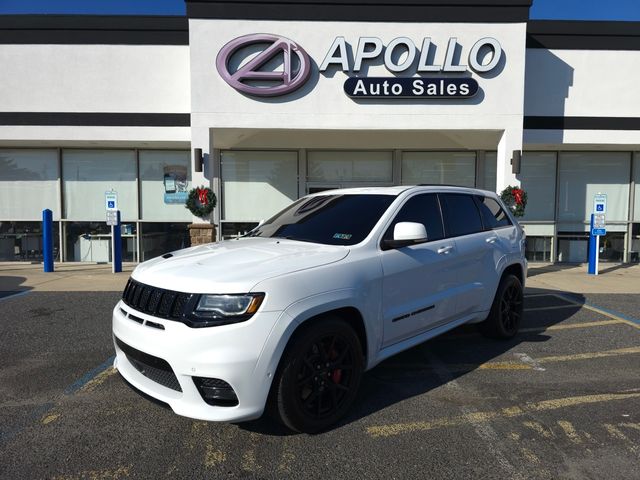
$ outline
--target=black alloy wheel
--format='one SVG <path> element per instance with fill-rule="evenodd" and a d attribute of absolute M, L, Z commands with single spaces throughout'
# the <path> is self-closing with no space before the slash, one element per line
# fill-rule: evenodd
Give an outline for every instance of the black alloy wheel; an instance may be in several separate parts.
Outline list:
<path fill-rule="evenodd" d="M 503 276 L 498 287 L 488 318 L 483 322 L 479 326 L 482 333 L 489 337 L 506 339 L 513 338 L 518 332 L 523 315 L 523 289 L 520 280 L 514 275 L 510 274 Z"/>
<path fill-rule="evenodd" d="M 521 320 L 523 309 L 522 287 L 512 282 L 505 290 L 500 300 L 500 319 L 502 323 L 504 331 L 509 335 L 516 335 Z"/>
<path fill-rule="evenodd" d="M 356 396 L 362 374 L 363 364 L 362 348 L 355 332 L 345 321 L 331 317 L 325 317 L 306 328 L 292 339 L 282 361 L 281 368 L 275 380 L 277 413 L 283 423 L 293 431 L 312 433 L 324 430 L 339 420 L 348 410 Z"/>

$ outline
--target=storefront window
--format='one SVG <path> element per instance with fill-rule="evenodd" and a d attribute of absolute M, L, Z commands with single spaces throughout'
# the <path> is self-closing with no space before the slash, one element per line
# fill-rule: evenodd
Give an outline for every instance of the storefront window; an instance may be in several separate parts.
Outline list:
<path fill-rule="evenodd" d="M 588 257 L 588 233 L 572 235 L 569 233 L 560 232 L 558 242 L 558 262 L 565 263 L 583 263 L 587 261 Z"/>
<path fill-rule="evenodd" d="M 0 261 L 41 261 L 43 258 L 43 245 L 42 222 L 30 222 L 0 221 Z M 53 228 L 54 260 L 59 262 L 59 222 L 53 222 Z"/>
<path fill-rule="evenodd" d="M 521 166 L 521 173 L 516 176 L 521 183 L 521 186 L 527 194 L 527 204 L 524 215 L 520 221 L 553 221 L 555 216 L 556 167 L 556 154 L 553 152 L 527 152 L 522 155 Z"/>
<path fill-rule="evenodd" d="M 629 261 L 632 263 L 640 263 L 640 223 L 632 223 L 632 230 L 631 249 L 629 252 Z"/>
<path fill-rule="evenodd" d="M 258 221 L 269 218 L 293 201 L 298 198 L 298 177 L 297 152 L 279 151 L 260 152 L 256 151 L 227 151 L 221 153 L 221 176 L 223 191 L 222 211 L 224 220 L 228 220 L 244 222 L 249 221 Z"/>
<path fill-rule="evenodd" d="M 551 262 L 551 247 L 552 237 L 531 237 L 527 236 L 526 243 L 525 255 L 528 261 L 533 262 Z"/>
<path fill-rule="evenodd" d="M 607 235 L 600 237 L 599 254 L 599 260 L 602 262 L 611 262 L 620 263 L 623 261 L 624 249 L 624 233 L 614 232 L 616 233 L 607 233 Z"/>
<path fill-rule="evenodd" d="M 402 156 L 402 185 L 427 184 L 447 184 L 475 187 L 475 152 L 404 152 Z"/>
<path fill-rule="evenodd" d="M 69 262 L 91 262 L 106 263 L 111 261 L 111 228 L 104 222 L 63 222 L 63 226 L 65 230 L 66 250 L 65 260 Z M 122 259 L 125 261 L 134 261 L 133 252 L 135 252 L 135 240 L 127 242 L 123 239 Z"/>
<path fill-rule="evenodd" d="M 188 191 L 192 188 L 191 177 L 190 151 L 154 151 L 139 151 L 141 187 L 141 208 L 143 220 L 162 221 L 191 221 L 191 213 L 185 207 Z"/>
<path fill-rule="evenodd" d="M 137 183 L 136 162 L 134 150 L 63 150 L 63 169 L 64 218 L 71 220 L 86 221 L 100 221 L 105 222 L 105 191 L 115 190 L 118 196 L 118 203 L 123 221 L 134 221 L 138 219 Z"/>
<path fill-rule="evenodd" d="M 141 235 L 140 239 L 141 247 L 141 261 L 145 261 L 175 250 L 190 247 L 190 239 L 188 229 L 188 223 L 140 223 Z"/>
<path fill-rule="evenodd" d="M 16 149 L 2 149 L 0 153 L 0 218 L 16 220 L 38 220 L 42 218 L 42 210 L 47 208 L 53 211 L 53 218 L 57 219 L 61 217 L 58 208 L 58 156 L 56 150 Z"/>
<path fill-rule="evenodd" d="M 625 152 L 575 152 L 567 153 L 561 152 L 559 158 L 559 170 L 560 184 L 558 221 L 567 224 L 573 224 L 568 228 L 585 230 L 589 227 L 583 223 L 589 221 L 593 206 L 593 199 L 595 194 L 600 193 L 607 195 L 607 206 L 606 219 L 608 223 L 618 221 L 626 222 L 628 218 L 629 192 L 630 154 Z M 622 226 L 622 230 L 627 228 Z"/>
<path fill-rule="evenodd" d="M 634 212 L 633 221 L 640 222 L 640 153 L 636 152 L 634 155 L 634 181 L 635 185 L 634 204 Z"/>
<path fill-rule="evenodd" d="M 66 261 L 72 261 L 106 263 L 112 261 L 112 246 L 111 227 L 106 225 L 106 222 L 64 222 L 66 246 Z M 137 246 L 136 235 L 136 223 L 123 223 L 121 227 L 122 239 L 122 260 L 126 262 L 136 261 L 136 250 Z"/>
<path fill-rule="evenodd" d="M 359 182 L 366 183 L 375 183 L 379 182 L 388 183 L 392 182 L 393 172 L 392 152 L 378 151 L 311 151 L 307 153 L 308 167 L 307 178 L 309 182 L 320 182 L 355 183 Z"/>
<path fill-rule="evenodd" d="M 558 243 L 558 261 L 568 263 L 585 263 L 588 261 L 589 249 L 589 237 L 587 232 L 581 235 L 569 236 L 562 231 Z M 624 233 L 614 232 L 610 232 L 606 235 L 599 238 L 599 242 L 598 253 L 600 262 L 612 262 L 619 263 L 623 261 L 624 249 Z"/>
<path fill-rule="evenodd" d="M 486 152 L 485 154 L 484 169 L 483 173 L 484 179 L 484 184 L 483 189 L 486 190 L 496 192 L 497 161 L 497 152 Z"/>

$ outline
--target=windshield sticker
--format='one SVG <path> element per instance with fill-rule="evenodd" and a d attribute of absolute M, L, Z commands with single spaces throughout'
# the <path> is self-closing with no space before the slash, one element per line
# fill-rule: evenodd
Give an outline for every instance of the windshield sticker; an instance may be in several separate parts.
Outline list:
<path fill-rule="evenodd" d="M 352 235 L 352 234 L 335 233 L 333 236 L 334 239 L 347 240 L 351 239 Z"/>

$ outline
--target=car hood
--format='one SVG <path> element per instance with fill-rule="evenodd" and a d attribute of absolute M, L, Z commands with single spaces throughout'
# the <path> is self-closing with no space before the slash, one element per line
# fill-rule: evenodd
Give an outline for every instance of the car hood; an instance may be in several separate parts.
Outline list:
<path fill-rule="evenodd" d="M 243 293 L 251 291 L 252 287 L 266 279 L 339 261 L 348 255 L 349 248 L 341 246 L 332 246 L 273 238 L 243 238 L 198 246 L 172 252 L 170 258 L 157 257 L 141 264 L 134 270 L 132 277 L 140 282 L 161 288 L 191 293 Z"/>

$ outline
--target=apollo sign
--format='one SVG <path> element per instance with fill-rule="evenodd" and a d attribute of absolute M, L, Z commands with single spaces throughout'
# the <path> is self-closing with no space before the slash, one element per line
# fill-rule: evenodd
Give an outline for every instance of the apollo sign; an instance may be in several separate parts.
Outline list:
<path fill-rule="evenodd" d="M 455 63 L 455 52 L 458 44 L 456 36 L 449 38 L 442 66 L 429 62 L 429 58 L 435 58 L 436 48 L 429 37 L 425 37 L 419 50 L 411 39 L 404 37 L 399 37 L 392 40 L 385 46 L 379 38 L 373 37 L 360 37 L 354 55 L 354 63 L 350 66 L 346 41 L 344 37 L 337 37 L 330 48 L 320 67 L 320 71 L 324 71 L 333 65 L 338 65 L 342 71 L 348 71 L 359 72 L 364 62 L 376 59 L 382 55 L 386 69 L 393 73 L 404 72 L 414 67 L 417 73 L 432 72 L 467 72 L 467 65 Z M 479 40 L 469 50 L 468 58 L 469 68 L 478 73 L 486 73 L 492 70 L 499 64 L 502 54 L 501 44 L 495 39 L 487 37 Z M 485 63 L 482 58 L 487 50 L 491 50 L 491 59 Z"/>
<path fill-rule="evenodd" d="M 269 34 L 254 34 L 239 37 L 226 44 L 219 52 L 216 61 L 217 70 L 225 81 L 232 87 L 241 92 L 258 96 L 280 96 L 294 91 L 301 87 L 308 79 L 311 71 L 311 61 L 304 49 L 291 40 L 280 36 Z M 267 44 L 266 48 L 241 66 L 232 73 L 229 69 L 230 60 L 234 54 L 240 50 L 258 44 Z M 275 71 L 261 70 L 264 65 L 281 55 L 283 56 L 283 71 Z M 299 68 L 294 71 L 294 58 L 298 62 Z M 265 82 L 267 86 L 256 85 L 255 82 Z"/>
<path fill-rule="evenodd" d="M 336 67 L 343 72 L 352 72 L 356 74 L 345 81 L 344 90 L 348 96 L 360 98 L 374 97 L 395 98 L 419 97 L 426 98 L 464 98 L 474 96 L 479 88 L 476 80 L 470 77 L 456 78 L 448 74 L 471 71 L 485 75 L 499 66 L 503 54 L 499 40 L 489 37 L 478 39 L 469 49 L 464 63 L 465 51 L 457 58 L 458 43 L 456 37 L 449 38 L 441 62 L 436 64 L 437 48 L 430 37 L 423 38 L 419 49 L 410 37 L 396 37 L 386 44 L 377 37 L 359 37 L 354 53 L 350 55 L 350 47 L 344 37 L 336 37 L 319 66 L 320 73 Z M 280 96 L 293 92 L 305 84 L 311 73 L 311 59 L 304 49 L 293 40 L 272 34 L 253 34 L 236 38 L 222 47 L 216 59 L 216 67 L 222 78 L 236 90 L 254 96 Z M 370 77 L 357 75 L 368 62 L 383 65 L 394 77 Z M 248 53 L 244 63 L 241 58 L 236 69 L 231 68 L 231 58 L 259 45 L 264 45 L 263 51 Z M 429 77 L 424 74 L 446 73 L 447 77 Z M 274 62 L 281 65 L 281 69 L 265 68 Z M 397 73 L 406 73 L 412 76 L 408 77 L 397 77 Z"/>

